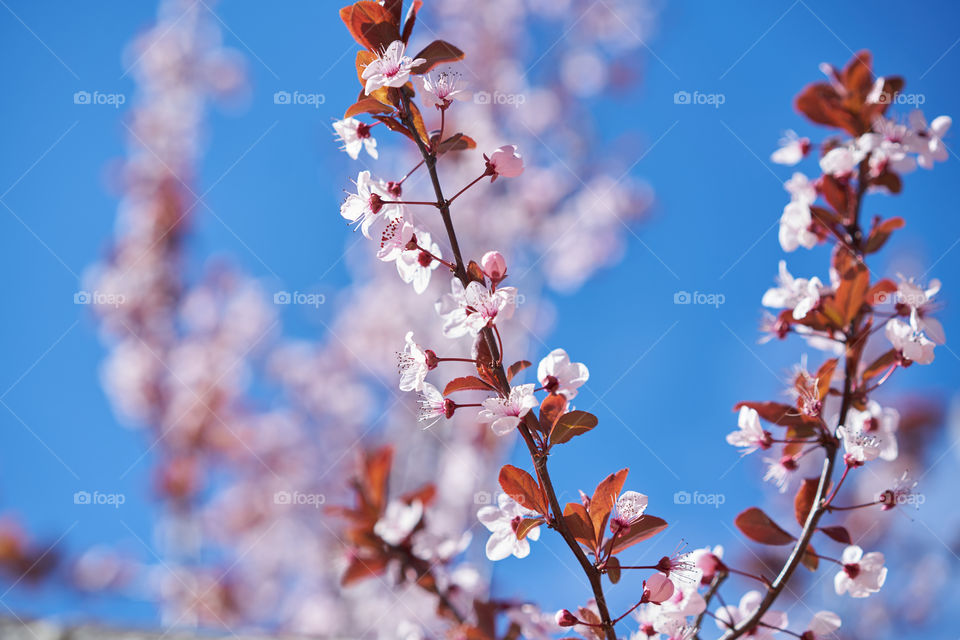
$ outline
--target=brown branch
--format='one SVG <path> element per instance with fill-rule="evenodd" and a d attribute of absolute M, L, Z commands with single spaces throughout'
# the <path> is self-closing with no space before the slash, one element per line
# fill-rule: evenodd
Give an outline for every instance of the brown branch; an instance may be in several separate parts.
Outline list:
<path fill-rule="evenodd" d="M 527 445 L 534 465 L 548 498 L 553 515 L 553 525 L 576 557 L 587 577 L 594 595 L 607 640 L 618 640 L 606 602 L 599 571 L 593 565 L 567 527 L 563 517 L 563 511 L 558 500 L 547 469 L 547 457 L 538 448 L 525 424 L 521 421 L 519 430 Z M 400 90 L 403 107 L 401 118 L 411 132 L 421 154 L 431 179 L 437 203 L 455 259 L 454 274 L 466 288 L 470 281 L 460 249 L 450 211 L 450 202 L 444 196 L 436 167 L 437 156 L 420 138 L 412 120 L 409 97 Z M 498 391 L 503 396 L 509 393 L 510 386 L 502 362 L 502 357 L 492 330 L 487 326 L 481 332 L 495 364 L 494 370 L 501 387 Z"/>

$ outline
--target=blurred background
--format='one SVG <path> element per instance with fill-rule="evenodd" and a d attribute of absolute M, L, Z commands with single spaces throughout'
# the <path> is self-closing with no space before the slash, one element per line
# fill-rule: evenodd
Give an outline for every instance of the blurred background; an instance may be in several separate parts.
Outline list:
<path fill-rule="evenodd" d="M 8 92 L 0 105 L 0 190 L 4 312 L 0 372 L 0 551 L 7 559 L 0 614 L 147 627 L 182 626 L 329 633 L 379 610 L 370 634 L 387 637 L 397 628 L 396 596 L 371 594 L 382 585 L 339 590 L 337 524 L 319 509 L 284 509 L 271 499 L 277 491 L 311 490 L 330 504 L 345 500 L 346 477 L 358 448 L 394 441 L 404 453 L 394 473 L 398 487 L 440 477 L 450 531 L 470 528 L 484 491 L 495 491 L 499 462 L 528 463 L 522 446 L 482 439 L 470 421 L 457 420 L 422 432 L 410 410 L 415 400 L 397 393 L 394 355 L 408 329 L 441 346 L 431 302 L 448 286 L 438 277 L 419 298 L 345 226 L 337 208 L 360 169 L 394 179 L 414 166 L 412 151 L 379 128 L 380 158 L 352 161 L 339 150 L 330 126 L 355 99 L 354 43 L 336 16 L 337 3 L 160 0 L 39 3 L 1 0 L 0 73 Z M 552 457 L 553 476 L 566 501 L 618 468 L 631 467 L 627 487 L 650 495 L 650 512 L 670 522 L 669 531 L 625 554 L 638 565 L 676 550 L 720 544 L 741 564 L 775 567 L 778 559 L 744 543 L 731 521 L 747 505 L 789 515 L 792 502 L 761 482 L 761 460 L 740 458 L 722 439 L 736 424 L 735 402 L 779 398 L 804 353 L 814 369 L 825 356 L 797 339 L 759 344 L 760 299 L 778 271 L 777 225 L 792 170 L 768 160 L 786 128 L 819 141 L 826 136 L 792 110 L 793 96 L 820 76 L 820 62 L 842 65 L 859 49 L 871 49 L 877 75 L 902 75 L 913 104 L 896 105 L 903 117 L 916 105 L 930 118 L 960 113 L 960 7 L 947 2 L 855 4 L 797 0 L 747 3 L 544 0 L 426 3 L 413 42 L 444 38 L 468 53 L 460 68 L 471 87 L 491 98 L 454 106 L 454 125 L 480 143 L 446 168 L 445 184 L 465 184 L 483 168 L 478 152 L 519 143 L 528 171 L 509 184 L 471 191 L 456 214 L 469 256 L 500 248 L 524 297 L 517 318 L 503 328 L 509 354 L 535 362 L 558 345 L 590 367 L 591 379 L 575 403 L 600 417 L 600 427 Z M 909 465 L 924 504 L 850 526 L 864 548 L 889 551 L 888 592 L 847 608 L 833 593 L 831 570 L 802 575 L 783 605 L 801 623 L 823 605 L 842 613 L 844 637 L 930 637 L 957 627 L 958 463 L 960 358 L 950 341 L 960 330 L 954 301 L 960 263 L 960 224 L 955 195 L 960 166 L 953 150 L 947 163 L 906 175 L 901 196 L 870 195 L 864 214 L 905 217 L 907 224 L 870 265 L 874 273 L 943 280 L 939 314 L 948 338 L 932 365 L 898 372 L 876 398 L 902 412 L 902 456 L 885 475 L 862 474 L 857 490 L 869 496 Z M 536 600 L 546 611 L 581 604 L 590 590 L 569 572 L 563 542 L 545 534 L 528 559 L 485 563 L 481 528 L 467 553 L 499 597 Z M 827 277 L 827 247 L 785 256 L 794 275 Z M 610 591 L 613 611 L 635 602 L 640 578 Z M 711 294 L 718 304 L 675 304 L 681 292 Z M 426 184 L 410 179 L 408 193 L 425 193 Z M 797 168 L 815 176 L 815 159 Z"/>

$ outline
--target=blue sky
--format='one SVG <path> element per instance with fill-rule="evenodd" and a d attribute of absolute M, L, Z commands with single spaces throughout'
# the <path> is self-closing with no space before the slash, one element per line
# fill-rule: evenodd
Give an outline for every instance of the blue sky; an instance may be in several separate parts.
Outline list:
<path fill-rule="evenodd" d="M 781 257 L 775 225 L 787 196 L 780 185 L 792 172 L 767 160 L 784 128 L 822 138 L 792 110 L 792 98 L 805 83 L 819 79 L 818 62 L 844 63 L 856 49 L 871 48 L 878 73 L 906 76 L 907 92 L 923 96 L 926 115 L 960 114 L 959 5 L 943 2 L 927 4 L 806 2 L 799 0 L 730 4 L 703 1 L 663 4 L 657 32 L 639 53 L 643 84 L 621 99 L 599 97 L 591 106 L 607 126 L 599 133 L 656 191 L 655 211 L 630 240 L 625 261 L 573 296 L 554 295 L 559 320 L 550 341 L 590 364 L 592 390 L 578 404 L 601 417 L 601 427 L 579 445 L 556 455 L 552 465 L 569 493 L 593 487 L 607 472 L 630 465 L 630 486 L 651 495 L 651 511 L 675 523 L 676 536 L 661 536 L 649 555 L 672 551 L 681 535 L 694 547 L 718 540 L 738 549 L 732 533 L 717 525 L 763 497 L 754 490 L 758 468 L 752 460 L 739 464 L 721 437 L 736 421 L 730 409 L 737 400 L 777 397 L 785 374 L 805 349 L 797 342 L 756 345 L 760 295 L 771 283 Z M 117 209 L 107 167 L 123 153 L 121 113 L 109 106 L 74 105 L 75 91 L 132 92 L 119 55 L 127 40 L 153 18 L 151 2 L 36 3 L 25 0 L 4 0 L 0 5 L 0 80 L 8 91 L 0 106 L 0 210 L 2 323 L 0 377 L 0 507 L 21 512 L 31 529 L 54 541 L 69 530 L 62 549 L 69 553 L 97 543 L 117 544 L 138 553 L 143 550 L 130 532 L 149 540 L 152 522 L 147 508 L 125 508 L 122 519 L 84 519 L 69 498 L 78 487 L 114 489 L 149 501 L 149 466 L 140 464 L 118 487 L 117 478 L 143 450 L 143 436 L 118 426 L 94 374 L 104 355 L 91 317 L 72 302 L 80 274 L 107 248 Z M 271 96 L 279 89 L 314 86 L 331 95 L 354 80 L 350 60 L 329 69 L 350 43 L 329 2 L 254 3 L 226 0 L 216 10 L 228 28 L 225 41 L 247 55 L 253 91 L 247 107 L 214 115 L 199 184 L 218 183 L 205 199 L 220 218 L 201 214 L 190 248 L 196 255 L 227 254 L 248 272 L 297 290 L 336 291 L 348 282 L 341 266 L 317 280 L 348 241 L 335 209 L 348 176 L 343 157 L 330 142 L 327 123 L 343 109 L 339 102 L 278 113 Z M 865 213 L 906 217 L 907 225 L 875 264 L 890 275 L 899 270 L 944 280 L 942 317 L 948 338 L 960 335 L 955 299 L 960 262 L 960 223 L 953 186 L 960 183 L 960 161 L 955 154 L 935 171 L 909 174 L 901 197 L 870 197 Z M 2 599 L 15 609 L 35 613 L 70 613 L 151 622 L 147 605 L 83 603 L 53 592 L 39 599 L 18 590 Z M 945 398 L 959 386 L 960 361 L 949 342 L 929 368 L 913 367 L 882 400 L 921 388 Z M 525 565 L 510 560 L 498 568 L 497 583 L 508 593 L 527 592 L 556 561 L 554 544 L 539 546 Z M 826 277 L 827 249 L 789 255 L 792 272 Z M 718 509 L 674 506 L 677 489 L 725 494 L 727 502 Z M 676 291 L 723 294 L 721 307 L 673 305 Z M 721 106 L 674 104 L 677 91 L 724 95 Z M 945 540 L 948 523 L 933 516 L 955 502 L 946 500 L 917 515 Z M 293 335 L 318 336 L 317 322 L 294 316 L 287 321 Z M 583 313 L 621 299 L 617 315 Z M 631 593 L 614 594 L 614 610 L 633 603 Z M 543 594 L 546 606 L 563 606 L 558 590 Z"/>

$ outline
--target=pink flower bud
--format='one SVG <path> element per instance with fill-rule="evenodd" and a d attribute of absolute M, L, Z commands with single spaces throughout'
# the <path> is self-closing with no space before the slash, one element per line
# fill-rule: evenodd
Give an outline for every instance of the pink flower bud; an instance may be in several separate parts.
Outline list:
<path fill-rule="evenodd" d="M 482 269 L 495 285 L 502 281 L 506 276 L 507 266 L 503 255 L 496 251 L 489 251 L 482 256 L 481 263 Z"/>
<path fill-rule="evenodd" d="M 667 577 L 657 572 L 644 582 L 644 589 L 642 598 L 643 602 L 651 602 L 656 604 L 660 604 L 670 598 L 674 592 L 674 585 Z"/>
<path fill-rule="evenodd" d="M 557 625 L 563 627 L 570 627 L 580 623 L 580 620 L 569 611 L 563 608 L 556 613 L 555 620 Z"/>
<path fill-rule="evenodd" d="M 519 176 L 523 171 L 523 163 L 522 156 L 518 153 L 516 145 L 505 145 L 494 151 L 487 160 L 487 164 L 486 171 L 488 175 L 493 175 L 493 180 L 498 176 L 511 178 Z"/>

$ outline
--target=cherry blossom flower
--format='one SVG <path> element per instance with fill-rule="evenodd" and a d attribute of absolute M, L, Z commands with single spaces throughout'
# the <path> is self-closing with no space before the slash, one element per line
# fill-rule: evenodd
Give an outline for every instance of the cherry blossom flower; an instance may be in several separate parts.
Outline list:
<path fill-rule="evenodd" d="M 767 290 L 762 299 L 762 304 L 767 307 L 776 309 L 788 308 L 793 310 L 793 318 L 797 320 L 803 319 L 808 313 L 816 307 L 820 300 L 821 294 L 824 289 L 822 282 L 816 276 L 810 279 L 800 278 L 794 278 L 787 269 L 785 261 L 781 260 L 779 264 L 779 273 L 776 280 L 778 286 Z"/>
<path fill-rule="evenodd" d="M 420 410 L 418 420 L 421 421 L 433 420 L 426 428 L 432 426 L 439 418 L 444 417 L 448 418 L 452 417 L 456 407 L 452 400 L 444 398 L 443 394 L 432 384 L 424 382 L 421 388 L 421 393 L 419 402 L 420 406 Z"/>
<path fill-rule="evenodd" d="M 837 614 L 829 611 L 822 610 L 814 614 L 806 629 L 801 635 L 801 640 L 825 640 L 833 636 L 834 632 L 841 627 L 841 619 Z"/>
<path fill-rule="evenodd" d="M 406 45 L 398 40 L 393 42 L 374 60 L 368 64 L 361 75 L 365 82 L 365 94 L 367 95 L 383 87 L 401 87 L 407 82 L 412 69 L 427 61 L 421 58 L 413 59 L 404 55 Z"/>
<path fill-rule="evenodd" d="M 908 154 L 909 148 L 906 143 L 911 135 L 910 129 L 904 125 L 892 120 L 880 117 L 873 124 L 874 131 L 863 135 L 857 140 L 857 147 L 863 155 L 870 154 L 869 165 L 872 173 L 875 177 L 888 169 L 898 173 L 907 173 L 916 169 L 916 159 Z"/>
<path fill-rule="evenodd" d="M 492 561 L 499 561 L 512 555 L 517 558 L 525 558 L 530 552 L 529 540 L 539 540 L 540 527 L 533 527 L 527 534 L 523 540 L 517 538 L 517 527 L 524 518 L 538 516 L 535 512 L 525 508 L 506 494 L 499 494 L 497 506 L 487 506 L 480 509 L 477 514 L 478 519 L 491 533 L 485 548 L 487 558 Z"/>
<path fill-rule="evenodd" d="M 420 521 L 423 515 L 423 505 L 418 499 L 409 504 L 395 500 L 389 503 L 384 513 L 374 526 L 374 532 L 388 544 L 395 545 L 399 544 L 409 536 Z"/>
<path fill-rule="evenodd" d="M 479 282 L 470 282 L 465 290 L 458 278 L 451 278 L 451 293 L 444 295 L 434 306 L 444 320 L 443 332 L 446 337 L 455 338 L 469 334 L 475 336 L 485 327 L 494 324 L 497 319 L 512 317 L 516 302 L 516 289 L 512 287 L 504 287 L 492 293 Z"/>
<path fill-rule="evenodd" d="M 876 459 L 881 451 L 881 444 L 878 438 L 851 427 L 840 425 L 836 431 L 836 436 L 842 440 L 846 453 L 844 458 L 848 465 L 857 466 Z"/>
<path fill-rule="evenodd" d="M 785 455 L 778 458 L 773 458 L 765 457 L 764 461 L 769 465 L 763 479 L 765 481 L 771 481 L 776 485 L 781 493 L 786 492 L 791 474 L 797 470 L 798 464 L 795 457 L 789 455 Z"/>
<path fill-rule="evenodd" d="M 724 565 L 722 561 L 723 551 L 723 547 L 719 545 L 712 548 L 705 548 L 697 549 L 691 552 L 691 560 L 694 564 L 702 573 L 701 580 L 701 584 L 708 585 L 712 582 L 718 570 L 722 569 Z"/>
<path fill-rule="evenodd" d="M 930 316 L 933 304 L 933 297 L 940 291 L 941 285 L 939 279 L 932 279 L 926 289 L 911 279 L 906 279 L 900 276 L 901 281 L 897 291 L 897 302 L 910 308 L 911 319 L 916 326 L 936 344 L 944 344 L 946 340 L 942 325 L 937 319 Z"/>
<path fill-rule="evenodd" d="M 780 220 L 779 237 L 780 243 L 784 251 L 791 252 L 802 246 L 809 249 L 814 247 L 818 241 L 817 235 L 810 230 L 813 221 L 810 207 L 816 199 L 816 189 L 804 174 L 796 172 L 785 185 L 785 189 L 791 194 L 791 202 L 786 205 Z"/>
<path fill-rule="evenodd" d="M 445 562 L 458 555 L 468 547 L 472 537 L 471 532 L 463 532 L 459 534 L 453 534 L 425 528 L 414 533 L 411 539 L 411 550 L 413 555 L 428 562 Z"/>
<path fill-rule="evenodd" d="M 863 158 L 863 154 L 856 148 L 852 146 L 843 145 L 834 148 L 827 152 L 820 160 L 820 167 L 823 172 L 838 178 L 843 178 L 851 175 L 854 169 Z"/>
<path fill-rule="evenodd" d="M 333 127 L 338 137 L 343 144 L 343 150 L 355 161 L 358 157 L 361 149 L 365 149 L 368 154 L 374 159 L 378 159 L 377 142 L 371 135 L 371 125 L 366 124 L 354 118 L 346 118 L 333 123 Z"/>
<path fill-rule="evenodd" d="M 691 553 L 680 553 L 679 550 L 670 556 L 663 556 L 657 564 L 657 570 L 664 574 L 674 582 L 678 589 L 689 587 L 700 583 L 702 576 L 702 572 L 692 560 L 693 557 Z"/>
<path fill-rule="evenodd" d="M 462 74 L 450 71 L 439 72 L 435 79 L 429 74 L 417 77 L 421 90 L 421 97 L 425 105 L 433 106 L 439 109 L 447 109 L 453 100 L 469 100 L 472 94 L 462 86 Z"/>
<path fill-rule="evenodd" d="M 915 489 L 918 483 L 912 479 L 907 471 L 904 471 L 902 475 L 894 482 L 893 488 L 885 490 L 878 497 L 878 501 L 882 504 L 881 509 L 885 511 L 892 509 L 897 505 L 913 503 L 919 510 L 919 505 L 922 500 L 915 499 Z"/>
<path fill-rule="evenodd" d="M 416 241 L 420 248 L 415 248 L 402 251 L 396 260 L 396 266 L 401 278 L 404 282 L 413 284 L 414 291 L 418 294 L 422 294 L 428 287 L 432 272 L 441 264 L 436 258 L 441 258 L 439 245 L 433 241 L 429 233 L 424 231 L 420 231 L 415 234 Z"/>
<path fill-rule="evenodd" d="M 405 347 L 403 352 L 397 354 L 400 377 L 399 387 L 401 391 L 420 391 L 423 387 L 427 372 L 437 367 L 436 355 L 430 350 L 425 350 L 413 340 L 414 331 L 409 331 L 405 337 Z"/>
<path fill-rule="evenodd" d="M 919 110 L 915 110 L 909 115 L 909 120 L 913 133 L 911 148 L 918 156 L 917 160 L 919 165 L 926 169 L 932 169 L 935 163 L 947 160 L 948 156 L 948 151 L 942 139 L 946 134 L 952 125 L 952 119 L 948 116 L 939 116 L 930 123 L 929 128 L 923 113 Z"/>
<path fill-rule="evenodd" d="M 634 491 L 628 491 L 622 493 L 618 498 L 615 504 L 615 508 L 610 520 L 610 526 L 611 530 L 615 535 L 621 531 L 628 529 L 642 517 L 648 505 L 648 497 L 644 494 Z"/>
<path fill-rule="evenodd" d="M 378 259 L 385 262 L 391 262 L 397 260 L 404 251 L 406 251 L 409 244 L 416 234 L 416 229 L 411 223 L 407 222 L 404 218 L 400 217 L 388 223 L 381 235 L 381 242 L 377 254 Z"/>
<path fill-rule="evenodd" d="M 758 610 L 763 597 L 759 591 L 753 590 L 748 592 L 742 597 L 738 606 L 728 605 L 720 608 L 716 614 L 716 622 L 718 627 L 723 630 L 733 627 L 748 619 Z M 779 629 L 785 628 L 788 623 L 788 618 L 785 612 L 769 610 L 763 614 L 760 620 L 763 624 L 755 627 L 750 636 L 752 640 L 771 640 Z"/>
<path fill-rule="evenodd" d="M 677 585 L 674 581 L 675 590 L 672 596 L 657 606 L 650 604 L 642 605 L 640 613 L 635 617 L 641 623 L 641 627 L 648 639 L 660 632 L 672 638 L 679 637 L 687 626 L 688 617 L 697 616 L 706 609 L 706 603 L 695 587 Z"/>
<path fill-rule="evenodd" d="M 730 445 L 741 448 L 742 455 L 747 455 L 759 449 L 769 449 L 772 444 L 772 435 L 762 428 L 758 412 L 750 407 L 742 406 L 738 415 L 738 430 L 730 433 L 726 436 L 726 440 Z"/>
<path fill-rule="evenodd" d="M 895 349 L 899 351 L 905 359 L 922 365 L 929 364 L 934 361 L 934 351 L 935 343 L 928 338 L 919 327 L 917 323 L 917 318 L 911 317 L 909 324 L 896 318 L 889 320 L 885 327 L 885 335 Z"/>
<path fill-rule="evenodd" d="M 887 569 L 884 565 L 884 555 L 879 552 L 872 552 L 864 554 L 862 548 L 856 545 L 847 546 L 841 555 L 842 568 L 835 576 L 834 584 L 837 595 L 848 593 L 855 598 L 861 598 L 868 597 L 870 593 L 878 592 L 883 585 L 887 574 Z"/>
<path fill-rule="evenodd" d="M 539 405 L 534 393 L 534 385 L 530 383 L 512 387 L 507 398 L 495 397 L 486 399 L 483 403 L 483 408 L 479 413 L 479 417 L 485 421 L 491 421 L 490 427 L 496 435 L 500 436 L 508 434 L 518 426 L 521 418 L 525 416 L 527 412 Z"/>
<path fill-rule="evenodd" d="M 551 393 L 555 393 L 565 396 L 568 400 L 574 398 L 577 394 L 577 388 L 586 382 L 589 377 L 589 371 L 584 364 L 571 362 L 568 355 L 564 349 L 558 348 L 552 351 L 538 363 L 537 377 L 544 389 Z"/>
<path fill-rule="evenodd" d="M 480 264 L 487 277 L 489 277 L 494 286 L 498 285 L 501 281 L 505 279 L 507 274 L 507 267 L 506 262 L 502 254 L 497 251 L 489 251 L 482 256 Z"/>
<path fill-rule="evenodd" d="M 780 141 L 780 146 L 771 156 L 771 161 L 778 164 L 790 166 L 798 164 L 806 155 L 809 152 L 811 144 L 809 139 L 805 137 L 801 138 L 792 130 L 787 130 L 784 134 Z"/>
<path fill-rule="evenodd" d="M 365 237 L 371 238 L 370 231 L 375 222 L 385 220 L 392 221 L 402 217 L 402 211 L 399 205 L 382 202 L 391 199 L 384 185 L 377 180 L 372 179 L 369 171 L 360 171 L 356 182 L 357 194 L 350 194 L 341 206 L 341 215 L 350 222 L 358 225 Z"/>
<path fill-rule="evenodd" d="M 518 152 L 516 145 L 503 145 L 496 150 L 488 157 L 484 155 L 486 162 L 486 169 L 487 175 L 492 175 L 492 182 L 499 176 L 510 178 L 519 176 L 523 171 L 524 167 L 522 157 Z"/>
<path fill-rule="evenodd" d="M 507 612 L 507 618 L 520 629 L 520 637 L 532 640 L 551 640 L 561 631 L 555 620 L 555 616 L 544 612 L 535 605 L 528 603 L 513 607 Z"/>
<path fill-rule="evenodd" d="M 898 447 L 896 435 L 900 417 L 898 410 L 891 408 L 885 408 L 875 401 L 870 400 L 863 411 L 851 409 L 847 421 L 853 431 L 857 431 L 867 435 L 872 435 L 878 437 L 880 450 L 879 457 L 884 460 L 889 461 L 896 460 L 898 453 Z"/>

